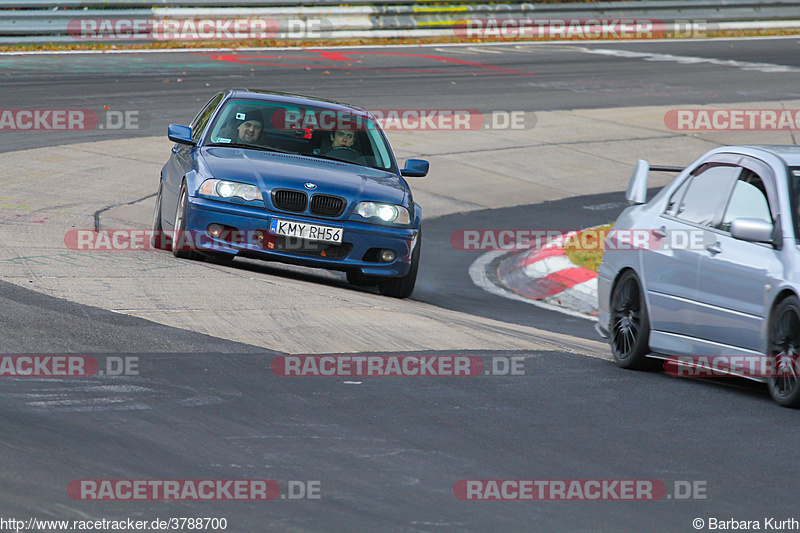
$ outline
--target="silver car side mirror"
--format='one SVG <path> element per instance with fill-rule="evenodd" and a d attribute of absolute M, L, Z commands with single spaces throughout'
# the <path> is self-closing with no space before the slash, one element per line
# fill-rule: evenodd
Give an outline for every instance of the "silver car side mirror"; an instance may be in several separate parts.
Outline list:
<path fill-rule="evenodd" d="M 756 218 L 737 218 L 730 222 L 730 232 L 733 237 L 740 240 L 751 242 L 759 242 L 772 243 L 774 228 L 773 224 L 762 219 Z"/>

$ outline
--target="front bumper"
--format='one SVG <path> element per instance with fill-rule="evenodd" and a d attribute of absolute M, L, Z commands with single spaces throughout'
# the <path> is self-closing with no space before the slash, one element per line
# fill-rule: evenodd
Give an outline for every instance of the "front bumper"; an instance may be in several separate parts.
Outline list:
<path fill-rule="evenodd" d="M 261 208 L 215 201 L 199 197 L 190 198 L 187 206 L 186 229 L 189 234 L 197 236 L 193 239 L 192 248 L 201 253 L 237 255 L 247 257 L 340 271 L 356 271 L 369 276 L 397 277 L 404 276 L 410 271 L 412 249 L 418 245 L 417 238 L 419 232 L 417 228 L 383 226 L 352 221 L 318 218 L 288 213 L 267 211 Z M 295 222 L 334 227 L 343 229 L 341 245 L 309 240 L 276 236 L 268 231 L 273 218 Z M 221 238 L 212 238 L 206 231 L 210 224 L 218 224 L 239 231 L 227 233 Z M 375 250 L 393 250 L 396 257 L 393 262 L 384 263 L 378 261 Z"/>

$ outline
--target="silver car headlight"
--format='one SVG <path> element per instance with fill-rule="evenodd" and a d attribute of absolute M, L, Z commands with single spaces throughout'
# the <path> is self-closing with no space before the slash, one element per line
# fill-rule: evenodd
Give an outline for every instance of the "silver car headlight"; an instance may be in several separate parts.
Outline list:
<path fill-rule="evenodd" d="M 366 219 L 377 218 L 387 223 L 406 224 L 410 224 L 410 215 L 408 210 L 402 206 L 373 202 L 361 202 L 356 206 L 355 213 Z"/>
<path fill-rule="evenodd" d="M 252 185 L 216 179 L 208 179 L 201 184 L 200 191 L 203 195 L 227 198 L 237 197 L 248 201 L 259 200 L 264 201 L 261 192 L 257 187 Z"/>

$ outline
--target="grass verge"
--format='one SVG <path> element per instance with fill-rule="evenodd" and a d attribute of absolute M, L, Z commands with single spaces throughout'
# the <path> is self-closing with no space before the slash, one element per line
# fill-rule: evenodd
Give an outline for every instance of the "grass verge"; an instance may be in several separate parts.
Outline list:
<path fill-rule="evenodd" d="M 604 242 L 606 237 L 614 224 L 607 224 L 600 226 L 580 231 L 574 236 L 568 240 L 564 247 L 567 257 L 575 264 L 581 267 L 597 272 L 601 262 L 604 249 Z"/>

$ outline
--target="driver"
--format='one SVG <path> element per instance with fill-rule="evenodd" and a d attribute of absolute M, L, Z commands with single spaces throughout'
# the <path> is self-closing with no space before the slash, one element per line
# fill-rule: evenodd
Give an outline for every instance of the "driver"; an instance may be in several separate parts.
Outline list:
<path fill-rule="evenodd" d="M 337 159 L 361 165 L 367 164 L 367 161 L 360 151 L 352 147 L 355 141 L 355 132 L 348 130 L 336 130 L 330 134 L 331 144 L 331 148 L 324 153 Z"/>
<path fill-rule="evenodd" d="M 340 147 L 353 149 L 352 146 L 355 140 L 355 133 L 350 130 L 336 130 L 330 134 L 331 142 L 331 150 Z"/>

